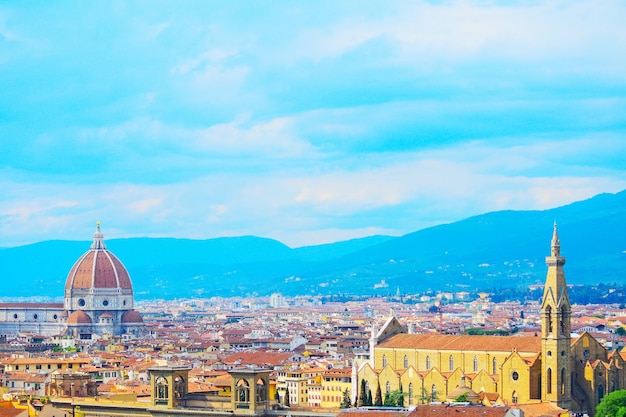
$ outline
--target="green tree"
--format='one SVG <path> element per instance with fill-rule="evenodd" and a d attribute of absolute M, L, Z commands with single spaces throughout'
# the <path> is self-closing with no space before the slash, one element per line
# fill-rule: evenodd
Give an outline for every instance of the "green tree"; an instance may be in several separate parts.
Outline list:
<path fill-rule="evenodd" d="M 398 395 L 396 397 L 396 405 L 399 407 L 404 407 L 404 398 L 405 394 L 403 392 L 403 388 L 401 383 L 398 391 Z"/>
<path fill-rule="evenodd" d="M 383 405 L 383 406 L 387 407 L 391 407 L 395 406 L 395 402 L 393 401 L 391 397 L 390 392 L 386 392 L 384 396 Z"/>
<path fill-rule="evenodd" d="M 421 389 L 421 393 L 419 399 L 420 404 L 425 404 L 431 401 L 431 396 L 427 390 L 426 388 L 422 387 Z"/>
<path fill-rule="evenodd" d="M 615 334 L 621 336 L 622 336 L 626 335 L 626 329 L 623 328 L 623 327 L 619 327 L 615 330 Z"/>
<path fill-rule="evenodd" d="M 468 401 L 468 392 L 465 392 L 456 397 L 454 401 L 457 402 L 464 402 Z"/>
<path fill-rule="evenodd" d="M 391 401 L 391 397 L 387 391 L 385 394 L 385 396 L 383 399 L 383 407 L 392 407 L 396 404 L 392 404 Z"/>
<path fill-rule="evenodd" d="M 380 385 L 380 382 L 378 382 L 377 387 L 376 394 L 374 398 L 374 406 L 382 406 L 383 404 L 383 400 L 382 393 Z"/>
<path fill-rule="evenodd" d="M 601 417 L 619 417 L 626 416 L 626 390 L 618 390 L 610 393 L 604 397 L 602 399 L 596 408 L 595 415 Z"/>
<path fill-rule="evenodd" d="M 368 388 L 367 399 L 367 403 L 364 405 L 371 406 L 373 405 L 372 394 L 371 390 L 369 389 Z"/>
<path fill-rule="evenodd" d="M 346 408 L 350 408 L 351 404 L 350 392 L 348 388 L 346 388 L 343 393 L 343 400 L 340 406 L 340 408 L 344 409 Z"/>
<path fill-rule="evenodd" d="M 284 405 L 288 407 L 290 406 L 289 389 L 285 390 L 284 401 Z"/>
<path fill-rule="evenodd" d="M 360 387 L 360 391 L 357 396 L 358 398 L 357 403 L 358 408 L 367 404 L 367 392 L 366 383 L 365 379 L 362 379 L 361 382 Z"/>

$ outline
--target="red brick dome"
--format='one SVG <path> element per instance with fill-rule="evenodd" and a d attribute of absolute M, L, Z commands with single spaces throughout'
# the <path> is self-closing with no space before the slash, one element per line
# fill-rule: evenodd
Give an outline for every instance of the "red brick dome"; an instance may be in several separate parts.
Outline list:
<path fill-rule="evenodd" d="M 127 310 L 122 316 L 122 320 L 121 318 L 122 323 L 143 323 L 143 320 L 141 316 L 137 311 L 133 310 Z"/>
<path fill-rule="evenodd" d="M 74 311 L 74 312 L 70 314 L 66 322 L 68 324 L 91 324 L 92 322 L 90 317 L 85 312 L 81 311 Z"/>
<path fill-rule="evenodd" d="M 98 224 L 90 250 L 81 256 L 72 267 L 69 273 L 66 281 L 65 290 L 70 291 L 74 289 L 127 289 L 132 290 L 132 286 L 129 274 L 126 269 L 116 256 L 107 249 L 103 241 L 103 235 Z"/>

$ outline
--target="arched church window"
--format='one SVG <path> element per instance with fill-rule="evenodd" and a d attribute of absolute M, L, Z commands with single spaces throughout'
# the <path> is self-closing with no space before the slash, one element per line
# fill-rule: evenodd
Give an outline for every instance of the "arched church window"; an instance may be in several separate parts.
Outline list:
<path fill-rule="evenodd" d="M 404 368 L 407 369 L 409 365 L 408 357 L 406 354 L 404 357 Z"/>
<path fill-rule="evenodd" d="M 597 402 L 599 403 L 602 399 L 604 396 L 604 386 L 600 384 L 599 386 L 598 384 L 597 397 Z"/>
<path fill-rule="evenodd" d="M 474 356 L 473 361 L 473 368 L 474 372 L 478 372 L 478 360 L 477 356 Z"/>
<path fill-rule="evenodd" d="M 390 387 L 390 383 L 391 382 L 387 381 L 385 386 L 386 392 L 386 393 L 390 393 L 391 391 Z"/>
<path fill-rule="evenodd" d="M 256 383 L 256 394 L 257 402 L 262 402 L 267 401 L 267 391 L 265 381 L 261 378 L 259 378 Z"/>
<path fill-rule="evenodd" d="M 497 362 L 496 358 L 493 358 L 492 361 L 492 374 L 497 374 Z"/>
<path fill-rule="evenodd" d="M 180 376 L 176 376 L 176 377 L 174 381 L 174 394 L 175 398 L 181 398 L 185 396 L 186 394 L 185 383 L 184 379 Z"/>
<path fill-rule="evenodd" d="M 562 395 L 564 395 L 566 390 L 565 383 L 566 372 L 565 368 L 562 368 L 561 372 L 560 391 Z"/>
<path fill-rule="evenodd" d="M 409 384 L 408 399 L 408 403 L 409 405 L 413 405 L 413 384 L 411 383 Z"/>
<path fill-rule="evenodd" d="M 452 371 L 454 370 L 454 359 L 452 355 L 450 355 L 449 358 L 449 370 Z"/>
<path fill-rule="evenodd" d="M 435 401 L 437 397 L 437 393 L 435 384 L 433 384 L 431 388 L 431 401 Z"/>
<path fill-rule="evenodd" d="M 382 359 L 382 366 L 383 368 L 387 366 L 387 358 L 385 354 L 383 354 Z"/>
<path fill-rule="evenodd" d="M 237 382 L 236 387 L 236 398 L 238 402 L 248 402 L 250 401 L 249 396 L 249 385 L 247 381 L 243 379 L 241 379 Z"/>
<path fill-rule="evenodd" d="M 548 368 L 546 374 L 547 390 L 547 394 L 551 394 L 552 392 L 552 372 L 551 368 Z"/>
<path fill-rule="evenodd" d="M 162 378 L 161 376 L 156 379 L 155 384 L 155 398 L 159 400 L 167 400 L 168 398 L 168 385 L 167 381 L 163 376 Z"/>
<path fill-rule="evenodd" d="M 513 391 L 512 396 L 512 402 L 513 404 L 517 404 L 518 402 L 518 396 L 516 392 L 517 391 Z"/>
<path fill-rule="evenodd" d="M 431 366 L 430 358 L 428 355 L 426 358 L 426 369 L 429 370 L 430 370 Z"/>
<path fill-rule="evenodd" d="M 567 314 L 565 306 L 561 307 L 560 324 L 560 330 L 561 334 L 565 335 L 567 330 L 566 327 L 566 316 Z"/>
<path fill-rule="evenodd" d="M 546 314 L 547 326 L 548 333 L 552 333 L 553 331 L 552 314 L 552 310 L 551 306 L 547 306 L 546 310 Z"/>

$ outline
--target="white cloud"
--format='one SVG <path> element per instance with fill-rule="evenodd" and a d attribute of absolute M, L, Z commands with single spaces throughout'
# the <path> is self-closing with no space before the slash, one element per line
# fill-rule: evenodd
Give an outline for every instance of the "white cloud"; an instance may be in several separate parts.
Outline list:
<path fill-rule="evenodd" d="M 297 137 L 292 120 L 288 118 L 280 118 L 258 123 L 245 123 L 245 121 L 215 125 L 197 132 L 187 132 L 193 139 L 193 145 L 197 150 L 209 153 L 244 156 L 252 154 L 258 157 L 283 158 L 290 157 L 300 157 L 313 154 L 315 150 L 309 143 Z"/>
<path fill-rule="evenodd" d="M 80 26 L 88 33 L 77 43 L 67 42 L 75 33 L 50 31 L 50 22 L 80 21 L 81 7 L 68 14 L 55 6 L 31 11 L 12 5 L 11 19 L 0 9 L 0 42 L 6 42 L 10 73 L 0 83 L 10 98 L 0 98 L 2 147 L 0 166 L 6 167 L 0 186 L 0 245 L 52 238 L 88 239 L 94 222 L 101 219 L 113 236 L 162 235 L 197 238 L 249 234 L 278 237 L 292 245 L 344 239 L 370 233 L 406 233 L 426 226 L 497 209 L 542 209 L 625 188 L 623 119 L 626 30 L 623 24 L 625 3 L 611 0 L 604 2 L 439 2 L 397 2 L 381 7 L 347 3 L 305 4 L 253 12 L 224 5 L 216 15 L 207 9 L 161 11 L 157 5 L 144 15 L 140 4 L 130 13 L 104 14 Z M 109 37 L 97 32 L 113 21 Z"/>
<path fill-rule="evenodd" d="M 351 10 L 352 14 L 329 19 L 321 25 L 303 28 L 293 37 L 285 40 L 285 45 L 266 52 L 282 63 L 292 63 L 302 60 L 317 62 L 335 59 L 365 45 L 375 39 L 386 39 L 390 46 L 388 52 L 396 64 L 419 63 L 418 71 L 440 71 L 442 62 L 484 61 L 485 68 L 495 62 L 539 62 L 544 67 L 568 59 L 567 67 L 553 68 L 560 71 L 576 70 L 578 66 L 593 67 L 600 71 L 609 62 L 623 67 L 626 63 L 625 53 L 626 30 L 623 24 L 626 7 L 620 1 L 592 2 L 528 2 L 503 4 L 479 2 L 456 1 L 437 4 L 426 2 L 403 2 L 391 3 L 379 15 L 369 15 L 356 9 Z M 378 56 L 376 61 L 361 63 L 365 65 L 386 65 L 385 58 Z M 587 59 L 593 55 L 599 60 Z"/>

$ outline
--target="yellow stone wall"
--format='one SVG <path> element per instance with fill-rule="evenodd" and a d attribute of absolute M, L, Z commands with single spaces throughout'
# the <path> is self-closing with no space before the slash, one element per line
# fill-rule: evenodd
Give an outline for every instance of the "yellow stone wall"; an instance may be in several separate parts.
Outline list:
<path fill-rule="evenodd" d="M 343 399 L 343 394 L 346 389 L 350 392 L 351 388 L 351 381 L 343 382 L 341 377 L 323 377 L 321 383 L 321 408 L 339 409 Z"/>
<path fill-rule="evenodd" d="M 533 357 L 522 357 L 518 353 L 494 351 L 473 351 L 375 347 L 374 370 L 367 363 L 359 372 L 359 390 L 361 378 L 367 380 L 374 400 L 377 386 L 380 382 L 383 399 L 388 383 L 390 391 L 398 390 L 401 384 L 404 393 L 408 394 L 411 384 L 413 393 L 410 400 L 405 400 L 405 405 L 414 405 L 426 402 L 452 400 L 448 396 L 457 388 L 462 385 L 462 377 L 465 376 L 465 386 L 477 393 L 484 392 L 498 393 L 510 404 L 515 398 L 518 403 L 532 403 L 540 396 L 539 388 L 540 361 Z M 517 372 L 517 380 L 513 380 L 513 371 Z M 427 369 L 427 358 L 429 358 L 430 369 Z M 450 358 L 454 368 L 450 371 Z M 494 358 L 496 374 L 494 374 Z"/>
<path fill-rule="evenodd" d="M 525 404 L 529 403 L 531 398 L 530 385 L 530 368 L 527 363 L 518 353 L 511 355 L 510 359 L 503 364 L 500 379 L 500 383 L 499 392 L 502 397 L 511 404 L 516 402 L 521 404 Z M 518 400 L 514 401 L 514 392 L 517 399 Z M 514 376 L 514 375 L 517 375 L 517 381 Z"/>
<path fill-rule="evenodd" d="M 493 359 L 496 358 L 496 373 L 498 373 L 498 369 L 510 354 L 510 352 L 470 351 L 449 351 L 402 348 L 392 348 L 376 347 L 374 369 L 382 369 L 384 362 L 393 369 L 407 369 L 411 366 L 419 370 L 427 370 L 435 368 L 442 372 L 452 372 L 458 368 L 467 374 L 477 373 L 477 371 L 486 370 L 489 374 L 493 374 Z M 450 369 L 450 357 L 452 357 L 453 365 L 453 369 Z M 474 358 L 477 358 L 477 370 L 474 367 Z M 409 367 L 405 367 L 405 356 Z"/>

